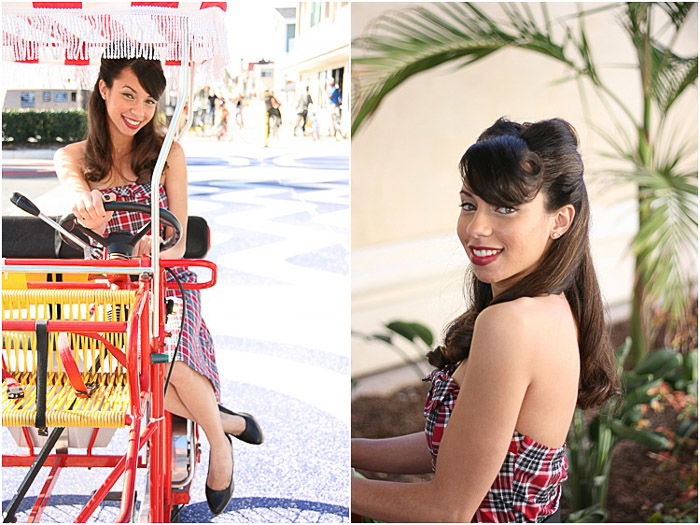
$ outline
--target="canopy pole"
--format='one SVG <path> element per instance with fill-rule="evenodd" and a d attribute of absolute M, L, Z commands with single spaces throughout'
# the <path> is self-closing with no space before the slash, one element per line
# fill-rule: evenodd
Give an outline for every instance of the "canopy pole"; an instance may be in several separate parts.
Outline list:
<path fill-rule="evenodd" d="M 178 89 L 179 93 L 178 103 L 173 114 L 156 163 L 153 172 L 151 182 L 151 269 L 153 277 L 152 289 L 150 335 L 153 340 L 159 332 L 159 318 L 161 295 L 159 272 L 160 251 L 160 226 L 159 207 L 160 193 L 159 187 L 162 172 L 173 142 L 178 131 L 180 119 L 190 93 L 189 83 L 191 79 L 190 70 L 192 66 L 189 46 L 190 40 L 189 19 L 186 19 L 182 41 L 185 51 L 182 55 Z M 187 224 L 181 225 L 182 231 L 186 233 Z"/>
<path fill-rule="evenodd" d="M 181 129 L 179 129 L 175 137 L 175 141 L 179 141 L 190 128 L 192 124 L 194 115 L 194 109 L 192 105 L 194 98 L 193 94 L 196 65 L 193 62 L 190 67 L 190 75 L 187 104 L 188 110 L 186 116 L 186 121 Z"/>

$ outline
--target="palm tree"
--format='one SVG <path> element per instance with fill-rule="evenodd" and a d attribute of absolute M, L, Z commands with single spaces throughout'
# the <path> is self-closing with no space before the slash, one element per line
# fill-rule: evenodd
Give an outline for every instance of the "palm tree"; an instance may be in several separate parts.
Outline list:
<path fill-rule="evenodd" d="M 686 168 L 696 149 L 690 137 L 683 141 L 674 136 L 673 147 L 661 147 L 670 133 L 665 126 L 670 110 L 688 88 L 697 83 L 698 56 L 683 57 L 673 51 L 679 35 L 695 10 L 694 3 L 617 3 L 580 11 L 573 17 L 553 21 L 544 2 L 535 13 L 533 3 L 499 3 L 505 20 L 500 20 L 470 3 L 436 3 L 430 8 L 418 7 L 384 15 L 375 21 L 370 32 L 352 43 L 359 54 L 353 55 L 353 108 L 352 131 L 357 132 L 391 91 L 414 75 L 446 63 L 468 66 L 505 48 L 518 48 L 547 56 L 564 64 L 571 74 L 566 80 L 576 80 L 581 89 L 588 84 L 609 111 L 616 131 L 613 135 L 596 125 L 589 114 L 589 125 L 604 138 L 611 148 L 609 156 L 624 161 L 625 169 L 610 170 L 615 175 L 637 185 L 639 229 L 632 243 L 635 267 L 631 322 L 632 348 L 631 361 L 636 364 L 648 351 L 653 335 L 648 313 L 660 309 L 678 324 L 688 318 L 695 265 L 688 266 L 688 260 L 695 261 L 697 221 L 697 170 Z M 617 16 L 635 51 L 643 103 L 641 108 L 632 108 L 606 84 L 595 61 L 585 25 L 588 16 L 607 9 Z"/>

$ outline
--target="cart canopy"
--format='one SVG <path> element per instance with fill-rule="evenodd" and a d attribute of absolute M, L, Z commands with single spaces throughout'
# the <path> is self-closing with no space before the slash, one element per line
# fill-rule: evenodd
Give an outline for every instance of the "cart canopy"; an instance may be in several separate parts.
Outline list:
<path fill-rule="evenodd" d="M 160 59 L 165 66 L 196 65 L 199 72 L 209 76 L 216 71 L 220 73 L 227 60 L 227 45 L 223 13 L 226 9 L 226 2 L 2 2 L 3 60 L 27 64 L 57 64 L 73 66 L 99 65 L 100 58 L 125 58 L 140 56 L 150 59 Z"/>

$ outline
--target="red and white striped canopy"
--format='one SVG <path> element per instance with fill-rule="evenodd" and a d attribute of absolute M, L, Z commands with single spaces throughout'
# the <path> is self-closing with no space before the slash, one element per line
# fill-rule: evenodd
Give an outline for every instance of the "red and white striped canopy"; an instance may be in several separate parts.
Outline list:
<path fill-rule="evenodd" d="M 223 13 L 226 9 L 226 2 L 2 2 L 3 59 L 20 63 L 53 63 L 82 66 L 99 65 L 100 58 L 126 58 L 136 56 L 159 59 L 166 65 L 179 65 L 185 63 L 205 65 L 207 70 L 220 71 L 227 59 L 227 44 Z"/>

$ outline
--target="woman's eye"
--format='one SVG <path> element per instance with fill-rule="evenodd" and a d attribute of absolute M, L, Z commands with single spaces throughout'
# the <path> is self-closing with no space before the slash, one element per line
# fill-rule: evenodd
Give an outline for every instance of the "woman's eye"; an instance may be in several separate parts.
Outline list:
<path fill-rule="evenodd" d="M 505 215 L 511 214 L 518 210 L 514 208 L 505 206 L 500 207 L 496 208 L 496 212 Z"/>
<path fill-rule="evenodd" d="M 460 204 L 460 208 L 465 211 L 472 211 L 476 209 L 476 208 L 474 205 L 474 204 L 467 202 L 463 202 Z"/>
<path fill-rule="evenodd" d="M 124 93 L 123 95 L 127 98 L 132 99 L 134 98 L 132 94 L 130 93 Z"/>
<path fill-rule="evenodd" d="M 155 105 L 156 103 L 156 101 L 151 99 L 149 99 L 146 101 L 148 104 Z"/>

